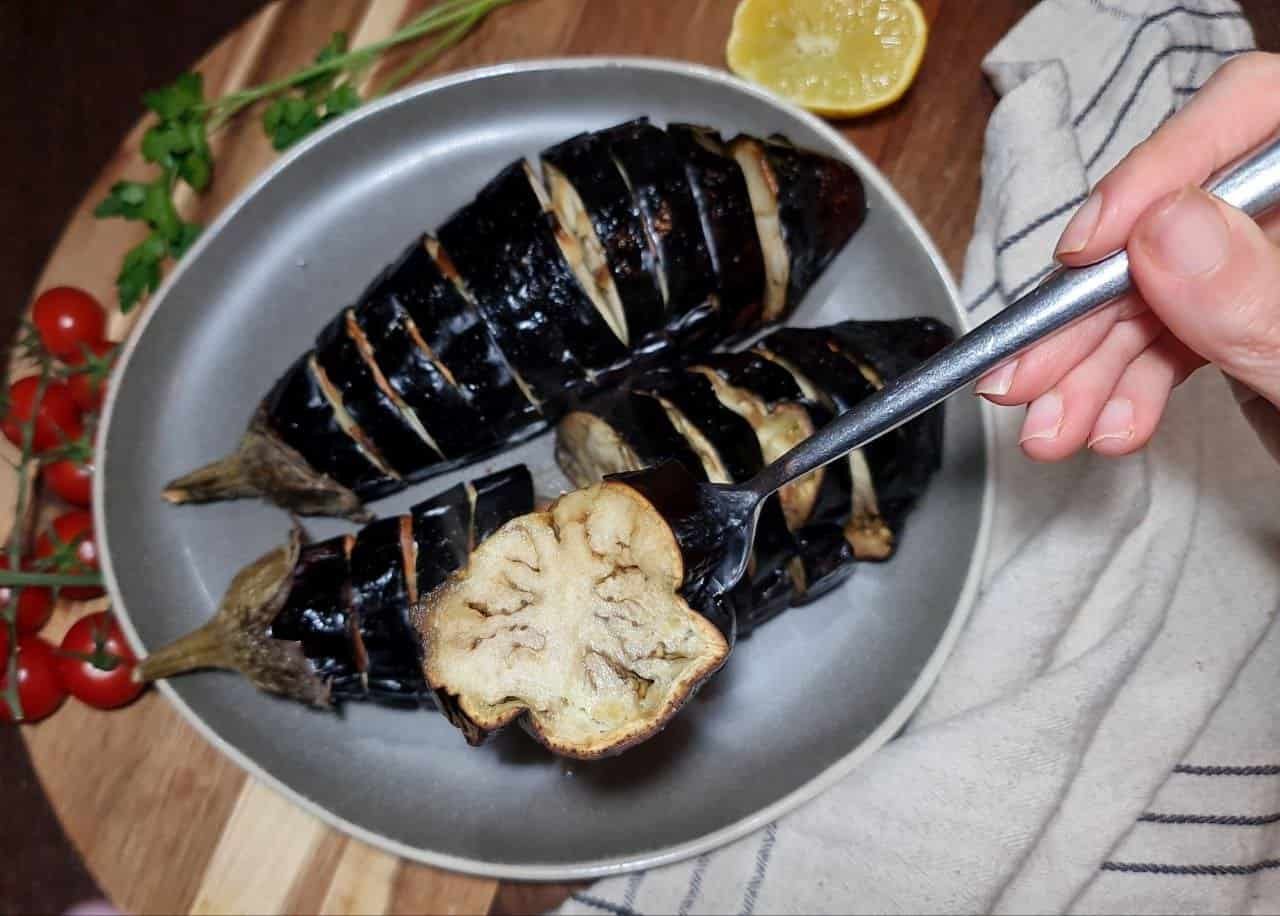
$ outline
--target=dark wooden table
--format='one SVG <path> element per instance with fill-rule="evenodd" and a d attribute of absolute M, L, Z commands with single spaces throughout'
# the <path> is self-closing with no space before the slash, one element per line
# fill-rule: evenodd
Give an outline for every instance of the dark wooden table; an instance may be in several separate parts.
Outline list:
<path fill-rule="evenodd" d="M 11 0 L 0 5 L 0 114 L 6 141 L 0 148 L 4 206 L 0 211 L 0 238 L 5 239 L 0 274 L 9 297 L 0 306 L 0 336 L 10 338 L 46 258 L 68 216 L 138 117 L 141 92 L 169 81 L 261 6 L 261 0 L 219 0 L 213 3 L 156 3 L 152 0 Z M 1033 4 L 1033 0 L 922 0 L 932 22 L 931 46 L 917 84 L 900 105 L 849 126 L 849 134 L 901 190 L 957 272 L 971 228 L 978 193 L 982 134 L 995 97 L 978 70 L 981 57 Z M 0 729 L 0 762 L 7 827 L 0 835 L 0 912 L 55 912 L 99 893 L 49 806 L 17 732 Z M 677 12 L 732 0 L 646 0 L 643 13 L 635 0 L 591 0 L 592 6 L 614 4 L 619 14 L 579 16 L 569 43 L 577 53 L 625 48 L 625 30 L 652 25 Z M 555 904 L 564 889 L 503 884 L 490 912 L 532 912 Z M 1270 0 L 1245 0 L 1261 47 L 1280 50 L 1280 5 Z M 698 36 L 700 42 L 723 43 L 723 35 Z"/>

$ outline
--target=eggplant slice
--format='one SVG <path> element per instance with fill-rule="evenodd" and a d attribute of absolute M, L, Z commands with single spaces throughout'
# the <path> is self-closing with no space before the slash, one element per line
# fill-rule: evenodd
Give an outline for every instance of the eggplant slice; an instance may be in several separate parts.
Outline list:
<path fill-rule="evenodd" d="M 755 222 L 750 194 L 744 174 L 718 133 L 709 128 L 690 124 L 671 124 L 667 130 L 682 160 L 702 225 L 716 279 L 720 308 L 725 326 L 735 332 L 749 330 L 761 323 L 766 284 L 764 256 Z"/>
<path fill-rule="evenodd" d="M 546 211 L 527 162 L 520 160 L 505 168 L 476 198 L 447 221 L 439 230 L 439 242 L 474 298 L 499 347 L 542 404 L 562 404 L 574 392 L 589 385 L 597 372 L 622 363 L 627 352 L 566 260 L 556 236 L 554 215 Z"/>
<path fill-rule="evenodd" d="M 764 256 L 767 279 L 764 321 L 777 321 L 793 311 L 820 274 L 864 222 L 867 210 L 865 189 L 855 170 L 840 160 L 796 148 L 782 136 L 775 135 L 766 140 L 741 135 L 730 142 L 730 149 L 745 175 Z"/>
<path fill-rule="evenodd" d="M 607 144 L 634 198 L 653 248 L 657 254 L 660 287 L 663 291 L 668 323 L 706 305 L 715 294 L 714 270 L 698 211 L 681 156 L 669 135 L 649 122 L 646 117 L 603 130 L 599 135 Z"/>
<path fill-rule="evenodd" d="M 637 205 L 603 138 L 594 134 L 580 134 L 542 152 L 541 161 L 551 200 L 561 223 L 579 238 L 597 285 L 608 299 L 615 300 L 624 315 L 628 341 L 633 344 L 662 329 L 665 323 L 665 305 L 657 274 L 656 254 L 648 236 Z"/>
<path fill-rule="evenodd" d="M 548 749 L 565 756 L 590 759 L 618 753 L 656 734 L 725 661 L 730 645 L 719 629 L 680 596 L 687 574 L 681 546 L 663 514 L 637 490 L 615 480 L 562 496 L 547 511 L 528 514 L 508 523 L 474 552 L 468 566 L 426 599 L 419 626 L 426 653 L 424 671 L 445 712 L 473 743 L 517 720 Z"/>

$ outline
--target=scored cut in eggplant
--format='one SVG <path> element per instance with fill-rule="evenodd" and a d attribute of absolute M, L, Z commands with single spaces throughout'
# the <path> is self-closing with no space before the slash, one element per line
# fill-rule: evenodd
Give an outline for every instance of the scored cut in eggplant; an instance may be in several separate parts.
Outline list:
<path fill-rule="evenodd" d="M 285 443 L 303 454 L 311 465 L 367 499 L 394 487 L 397 476 L 374 449 L 367 448 L 362 436 L 353 436 L 342 415 L 336 412 L 314 370 L 313 354 L 309 352 L 298 359 L 278 381 L 264 401 L 263 411 L 266 421 Z"/>
<path fill-rule="evenodd" d="M 716 279 L 721 313 L 726 326 L 735 331 L 747 330 L 759 324 L 762 317 L 766 286 L 765 262 L 746 179 L 741 168 L 718 133 L 710 128 L 691 124 L 670 124 L 667 130 L 684 165 L 702 225 Z"/>
<path fill-rule="evenodd" d="M 875 387 L 839 348 L 832 336 L 825 329 L 781 328 L 768 335 L 757 347 L 758 351 L 790 372 L 807 395 L 822 402 L 839 414 L 848 410 L 875 391 Z M 852 507 L 845 529 L 845 535 L 859 560 L 883 560 L 892 555 L 896 545 L 896 534 L 880 511 L 876 481 L 882 476 L 874 470 L 869 458 L 879 461 L 880 452 L 864 448 L 851 451 L 848 461 L 852 482 Z"/>
<path fill-rule="evenodd" d="M 766 464 L 784 455 L 815 431 L 814 423 L 801 391 L 785 371 L 752 353 L 714 354 L 689 369 L 707 378 L 723 404 L 749 422 L 755 432 Z M 778 494 L 789 527 L 794 531 L 807 523 L 816 504 L 826 475 L 825 469 L 820 468 L 781 488 Z"/>
<path fill-rule="evenodd" d="M 476 197 L 441 226 L 437 238 L 475 301 L 503 353 L 541 403 L 563 404 L 590 382 L 596 373 L 625 361 L 626 349 L 605 321 L 565 259 L 527 163 L 521 159 L 501 171 Z"/>
<path fill-rule="evenodd" d="M 715 289 L 715 275 L 698 211 L 682 159 L 667 133 L 650 123 L 647 118 L 641 118 L 600 131 L 599 135 L 607 144 L 637 204 L 646 232 L 657 255 L 660 286 L 664 293 L 667 321 L 678 318 L 712 300 Z"/>
<path fill-rule="evenodd" d="M 444 710 L 472 744 L 517 720 L 540 742 L 558 754 L 587 760 L 618 753 L 659 732 L 728 656 L 729 643 L 718 627 L 680 596 L 687 572 L 679 540 L 663 514 L 637 490 L 615 480 L 561 496 L 547 511 L 531 513 L 507 523 L 473 553 L 469 565 L 427 598 L 419 625 L 425 652 L 424 671 Z"/>
<path fill-rule="evenodd" d="M 652 466 L 669 459 L 681 462 L 692 475 L 705 477 L 702 462 L 690 444 L 673 425 L 667 412 L 656 398 L 624 389 L 602 392 L 562 418 L 557 428 L 556 456 L 558 464 L 575 486 L 584 487 L 597 483 L 606 476 Z"/>
<path fill-rule="evenodd" d="M 777 321 L 794 309 L 828 264 L 864 222 L 866 214 L 865 188 L 855 170 L 840 160 L 796 148 L 778 134 L 765 140 L 743 135 L 730 140 L 729 148 L 745 174 L 765 260 L 767 283 L 764 320 Z"/>
<path fill-rule="evenodd" d="M 485 422 L 471 400 L 460 388 L 448 367 L 439 361 L 426 345 L 408 313 L 390 297 L 363 302 L 355 312 L 360 331 L 370 347 L 377 366 L 400 400 L 446 459 L 456 459 L 491 448 L 497 443 L 498 430 Z"/>
<path fill-rule="evenodd" d="M 351 310 L 344 310 L 316 336 L 315 363 L 323 373 L 321 386 L 329 385 L 353 423 L 364 435 L 380 457 L 403 478 L 412 479 L 442 457 L 420 426 L 411 422 L 386 382 L 349 330 L 354 326 Z"/>
<path fill-rule="evenodd" d="M 628 331 L 627 340 L 633 345 L 663 328 L 666 304 L 659 283 L 656 253 L 644 227 L 639 209 L 605 141 L 600 135 L 582 133 L 542 152 L 541 161 L 551 200 L 561 222 L 579 238 L 598 288 L 621 309 Z"/>
<path fill-rule="evenodd" d="M 393 703 L 399 700 L 416 705 L 421 691 L 420 653 L 409 619 L 411 606 L 416 602 L 416 551 L 411 549 L 413 523 L 410 515 L 382 518 L 363 527 L 357 535 L 350 562 L 352 610 L 359 627 L 358 632 L 368 659 L 366 678 L 369 694 L 380 701 Z"/>
<path fill-rule="evenodd" d="M 865 452 L 876 483 L 876 494 L 881 512 L 894 530 L 899 532 L 904 519 L 926 488 L 931 477 L 941 466 L 945 408 L 941 405 L 869 444 Z M 954 331 L 945 324 L 931 317 L 892 320 L 842 322 L 828 327 L 836 348 L 852 362 L 877 389 L 934 354 L 954 338 Z"/>

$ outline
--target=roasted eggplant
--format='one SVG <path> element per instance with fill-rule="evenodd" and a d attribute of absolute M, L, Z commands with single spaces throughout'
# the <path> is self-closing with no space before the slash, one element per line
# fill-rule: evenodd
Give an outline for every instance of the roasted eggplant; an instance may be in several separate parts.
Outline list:
<path fill-rule="evenodd" d="M 797 148 L 778 134 L 764 140 L 742 135 L 731 141 L 730 148 L 746 178 L 764 256 L 767 282 L 763 319 L 776 321 L 794 308 L 819 275 L 865 220 L 867 206 L 864 186 L 856 172 L 847 163 Z"/>
<path fill-rule="evenodd" d="M 355 534 L 306 545 L 296 529 L 287 544 L 250 565 L 234 578 L 215 616 L 206 626 L 149 656 L 139 667 L 139 676 L 150 680 L 200 668 L 228 668 L 240 671 L 260 688 L 320 707 L 348 700 L 368 700 L 387 705 L 412 707 L 433 702 L 422 675 L 422 651 L 413 617 L 419 598 L 444 583 L 452 573 L 466 565 L 470 553 L 503 523 L 534 510 L 533 481 L 526 467 L 518 465 L 465 484 L 460 484 L 414 506 L 407 514 L 375 520 Z"/>
<path fill-rule="evenodd" d="M 720 629 L 680 594 L 690 574 L 682 547 L 664 513 L 636 490 L 619 481 L 608 481 L 561 497 L 545 511 L 528 514 L 507 523 L 477 549 L 466 568 L 426 599 L 420 623 L 426 678 L 441 700 L 440 706 L 472 743 L 517 720 L 539 741 L 559 755 L 590 759 L 620 752 L 657 733 L 726 659 L 731 645 Z"/>
<path fill-rule="evenodd" d="M 697 207 L 682 158 L 670 136 L 643 117 L 601 132 L 634 198 L 646 231 L 657 255 L 658 276 L 665 303 L 668 322 L 708 303 L 715 291 L 715 274 Z"/>
<path fill-rule="evenodd" d="M 595 281 L 605 297 L 616 300 L 625 317 L 629 342 L 637 342 L 661 330 L 666 324 L 665 301 L 659 283 L 657 255 L 648 235 L 639 208 L 604 138 L 597 134 L 580 134 L 541 153 L 542 167 L 552 202 L 561 223 L 579 238 Z"/>
<path fill-rule="evenodd" d="M 700 219 L 715 277 L 722 321 L 732 332 L 748 330 L 761 324 L 766 285 L 764 257 L 754 219 L 751 199 L 745 176 L 718 133 L 709 128 L 687 124 L 671 124 L 668 129 L 677 154 L 683 163 Z"/>
<path fill-rule="evenodd" d="M 437 235 L 418 238 L 319 334 L 314 351 L 297 360 L 256 412 L 237 452 L 170 483 L 165 497 L 177 503 L 261 495 L 297 513 L 364 516 L 363 503 L 511 444 L 561 417 L 584 398 L 642 372 L 672 367 L 784 316 L 861 221 L 864 204 L 859 178 L 841 162 L 796 149 L 778 137 L 763 141 L 740 137 L 726 146 L 711 129 L 678 124 L 666 131 L 642 118 L 563 142 L 541 154 L 549 191 L 525 160 L 510 164 L 439 228 Z"/>

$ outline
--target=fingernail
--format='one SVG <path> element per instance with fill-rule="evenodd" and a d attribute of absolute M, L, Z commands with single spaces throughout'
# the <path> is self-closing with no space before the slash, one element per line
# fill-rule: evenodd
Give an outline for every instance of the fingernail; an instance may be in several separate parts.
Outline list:
<path fill-rule="evenodd" d="M 1032 401 L 1028 409 L 1019 440 L 1020 445 L 1032 440 L 1050 440 L 1056 438 L 1060 433 L 1063 420 L 1063 402 L 1060 394 L 1054 389 Z"/>
<path fill-rule="evenodd" d="M 1068 223 L 1061 236 L 1055 251 L 1055 256 L 1074 253 L 1083 250 L 1092 238 L 1098 226 L 1102 203 L 1100 194 L 1094 191 L 1076 212 Z"/>
<path fill-rule="evenodd" d="M 1101 441 L 1113 439 L 1126 441 L 1132 439 L 1134 432 L 1134 410 L 1132 402 L 1126 398 L 1114 398 L 1106 403 L 1095 424 L 1093 434 L 1087 443 L 1090 448 Z"/>
<path fill-rule="evenodd" d="M 1164 206 L 1159 206 L 1143 227 L 1141 242 L 1159 266 L 1178 276 L 1190 278 L 1210 272 L 1222 264 L 1228 256 L 1230 240 L 1229 228 L 1218 209 L 1205 193 L 1187 188 L 1170 196 Z"/>
<path fill-rule="evenodd" d="M 1017 360 L 1013 360 L 981 378 L 975 385 L 975 395 L 1003 396 L 1010 391 L 1018 363 Z"/>

